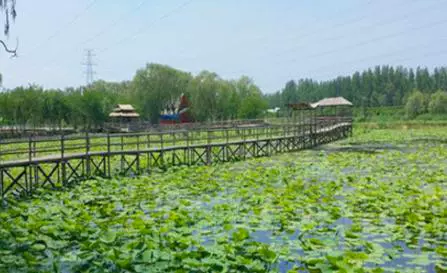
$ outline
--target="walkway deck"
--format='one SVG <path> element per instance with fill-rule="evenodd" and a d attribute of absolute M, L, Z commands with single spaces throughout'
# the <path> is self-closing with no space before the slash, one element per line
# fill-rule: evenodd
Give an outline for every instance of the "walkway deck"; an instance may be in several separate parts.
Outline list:
<path fill-rule="evenodd" d="M 46 139 L 31 139 L 27 142 L 12 141 L 0 144 L 3 152 L 0 156 L 5 155 L 16 159 L 7 159 L 0 162 L 0 198 L 5 200 L 11 196 L 19 196 L 32 194 L 37 188 L 44 187 L 56 188 L 65 186 L 73 182 L 96 176 L 105 177 L 111 177 L 115 174 L 135 174 L 148 173 L 157 168 L 166 168 L 173 165 L 182 165 L 209 164 L 239 160 L 252 157 L 269 156 L 275 154 L 309 148 L 343 138 L 352 134 L 352 122 L 341 121 L 336 123 L 304 124 L 284 125 L 271 127 L 226 129 L 220 130 L 202 130 L 198 132 L 180 131 L 157 133 L 87 136 L 80 138 L 71 138 L 65 137 Z M 71 149 L 76 151 L 69 153 L 65 152 Z M 91 150 L 92 146 L 99 150 Z"/>

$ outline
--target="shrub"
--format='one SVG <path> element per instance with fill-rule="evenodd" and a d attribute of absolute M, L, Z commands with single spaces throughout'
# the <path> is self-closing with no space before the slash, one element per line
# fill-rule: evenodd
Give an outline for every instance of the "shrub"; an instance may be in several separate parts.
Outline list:
<path fill-rule="evenodd" d="M 435 114 L 440 114 L 447 113 L 447 92 L 439 90 L 431 96 L 428 109 L 430 113 Z"/>
<path fill-rule="evenodd" d="M 415 90 L 409 97 L 405 106 L 405 111 L 408 118 L 414 118 L 419 115 L 425 112 L 424 97 L 424 96 L 420 91 L 416 90 Z"/>

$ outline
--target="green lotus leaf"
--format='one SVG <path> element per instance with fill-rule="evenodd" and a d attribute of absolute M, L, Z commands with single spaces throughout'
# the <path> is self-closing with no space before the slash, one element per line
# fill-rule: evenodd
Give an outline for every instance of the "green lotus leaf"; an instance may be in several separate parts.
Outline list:
<path fill-rule="evenodd" d="M 48 247 L 46 242 L 41 240 L 35 242 L 31 245 L 31 249 L 37 251 L 43 251 L 47 249 L 47 247 Z"/>
<path fill-rule="evenodd" d="M 100 241 L 107 244 L 111 244 L 114 243 L 117 237 L 117 233 L 115 231 L 109 230 L 100 236 Z"/>
<path fill-rule="evenodd" d="M 249 236 L 250 232 L 247 229 L 243 228 L 238 228 L 232 233 L 232 237 L 233 241 L 237 242 L 241 242 L 249 238 Z"/>
<path fill-rule="evenodd" d="M 1 257 L 0 258 L 0 259 L 3 263 L 8 264 L 14 264 L 17 259 L 17 257 L 13 255 L 6 255 Z"/>

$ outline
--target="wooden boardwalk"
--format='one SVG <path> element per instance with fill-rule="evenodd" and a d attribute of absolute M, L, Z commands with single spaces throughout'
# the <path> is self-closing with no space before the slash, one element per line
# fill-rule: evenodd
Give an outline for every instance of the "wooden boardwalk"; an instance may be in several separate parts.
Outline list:
<path fill-rule="evenodd" d="M 93 177 L 102 177 L 109 178 L 115 175 L 135 175 L 149 173 L 157 169 L 165 169 L 171 166 L 186 165 L 206 165 L 241 160 L 248 158 L 260 157 L 310 148 L 347 137 L 352 134 L 352 122 L 344 120 L 338 120 L 329 122 L 278 125 L 265 127 L 251 128 L 233 128 L 217 130 L 208 130 L 190 131 L 180 130 L 167 132 L 130 134 L 86 135 L 82 137 L 64 137 L 4 142 L 0 143 L 0 198 L 4 201 L 12 198 L 30 195 L 38 188 L 61 188 L 75 182 Z"/>

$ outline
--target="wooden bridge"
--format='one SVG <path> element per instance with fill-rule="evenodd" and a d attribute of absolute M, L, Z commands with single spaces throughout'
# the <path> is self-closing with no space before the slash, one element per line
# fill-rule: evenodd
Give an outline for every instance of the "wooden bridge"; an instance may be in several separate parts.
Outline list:
<path fill-rule="evenodd" d="M 186 130 L 179 130 L 125 134 L 87 134 L 80 136 L 65 136 L 42 138 L 31 138 L 24 140 L 5 140 L 0 143 L 0 197 L 3 204 L 9 199 L 30 195 L 40 188 L 58 189 L 78 181 L 96 177 L 110 178 L 116 175 L 133 175 L 148 174 L 155 170 L 165 169 L 171 166 L 188 165 L 204 165 L 241 160 L 248 158 L 260 157 L 310 148 L 347 137 L 352 134 L 352 118 L 314 118 L 288 124 L 269 124 L 250 126 L 246 125 L 233 128 L 210 129 L 202 128 Z"/>

